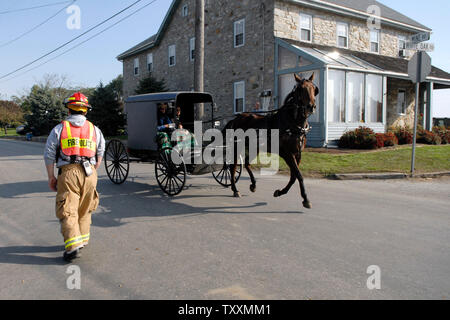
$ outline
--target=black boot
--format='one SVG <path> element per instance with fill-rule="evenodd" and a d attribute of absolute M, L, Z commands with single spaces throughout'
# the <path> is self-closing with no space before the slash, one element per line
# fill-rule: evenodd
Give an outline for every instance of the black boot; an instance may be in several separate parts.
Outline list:
<path fill-rule="evenodd" d="M 63 258 L 66 262 L 72 262 L 73 260 L 78 258 L 81 257 L 81 254 L 79 249 L 77 249 L 69 253 L 64 251 Z"/>

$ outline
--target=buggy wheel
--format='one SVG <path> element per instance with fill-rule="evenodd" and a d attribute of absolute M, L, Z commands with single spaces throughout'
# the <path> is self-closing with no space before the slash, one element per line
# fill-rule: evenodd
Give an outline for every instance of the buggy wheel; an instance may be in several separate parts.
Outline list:
<path fill-rule="evenodd" d="M 119 140 L 114 139 L 109 142 L 106 147 L 104 159 L 105 163 L 105 167 L 107 174 L 111 181 L 115 184 L 120 184 L 124 183 L 127 178 L 129 171 L 129 157 L 124 144 Z"/>
<path fill-rule="evenodd" d="M 216 181 L 222 186 L 227 188 L 231 186 L 231 165 L 225 163 L 220 171 L 214 172 L 212 174 Z M 235 184 L 239 181 L 242 171 L 243 166 L 241 161 L 241 163 L 237 165 L 235 176 Z"/>
<path fill-rule="evenodd" d="M 162 191 L 164 191 L 167 195 L 172 196 L 178 195 L 183 189 L 185 185 L 186 179 L 186 167 L 185 163 L 183 159 L 177 151 L 171 148 L 165 148 L 160 151 L 158 158 L 155 162 L 155 173 L 157 181 Z"/>

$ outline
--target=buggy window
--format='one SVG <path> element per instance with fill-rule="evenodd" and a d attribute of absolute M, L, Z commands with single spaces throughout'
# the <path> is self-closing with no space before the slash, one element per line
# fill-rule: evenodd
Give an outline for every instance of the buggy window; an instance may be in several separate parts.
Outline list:
<path fill-rule="evenodd" d="M 172 105 L 168 103 L 157 103 L 157 108 L 156 113 L 157 111 L 157 116 L 158 125 L 159 127 L 160 121 L 165 115 L 169 117 L 172 121 L 174 118 L 174 109 Z M 162 109 L 165 109 L 165 113 L 162 112 Z"/>

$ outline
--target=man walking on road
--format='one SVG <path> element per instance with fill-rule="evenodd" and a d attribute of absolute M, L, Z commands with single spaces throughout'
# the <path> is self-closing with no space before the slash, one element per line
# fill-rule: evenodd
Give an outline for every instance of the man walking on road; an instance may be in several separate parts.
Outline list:
<path fill-rule="evenodd" d="M 69 115 L 65 121 L 55 127 L 51 132 L 47 140 L 44 156 L 48 177 L 49 188 L 57 192 L 56 199 L 56 215 L 61 225 L 61 232 L 64 238 L 65 248 L 63 259 L 68 262 L 80 256 L 80 250 L 88 244 L 90 236 L 91 214 L 98 208 L 99 198 L 96 190 L 97 182 L 97 172 L 103 157 L 105 146 L 105 141 L 102 133 L 99 129 L 86 119 L 87 112 L 93 108 L 88 104 L 88 100 L 82 93 L 78 92 L 65 100 L 65 105 L 69 110 Z M 58 169 L 58 178 L 55 177 L 54 170 L 55 162 Z"/>

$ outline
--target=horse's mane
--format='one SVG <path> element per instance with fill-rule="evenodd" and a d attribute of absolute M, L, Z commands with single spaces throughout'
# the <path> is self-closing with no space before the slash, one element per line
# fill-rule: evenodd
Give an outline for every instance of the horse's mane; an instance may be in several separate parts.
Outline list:
<path fill-rule="evenodd" d="M 283 106 L 282 107 L 290 103 L 290 101 L 294 99 L 294 94 L 295 90 L 292 91 L 292 92 L 288 94 L 288 95 L 285 99 L 283 103 Z"/>

